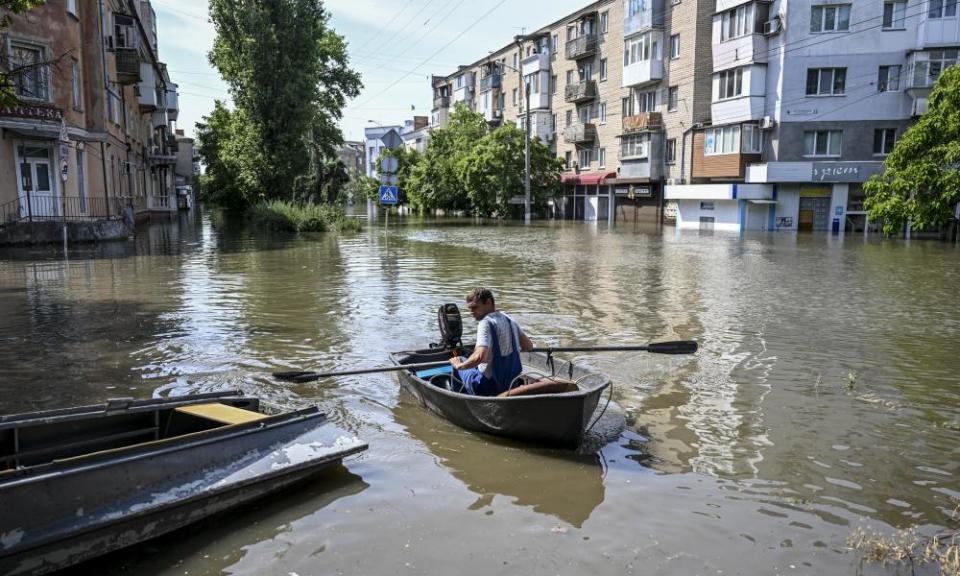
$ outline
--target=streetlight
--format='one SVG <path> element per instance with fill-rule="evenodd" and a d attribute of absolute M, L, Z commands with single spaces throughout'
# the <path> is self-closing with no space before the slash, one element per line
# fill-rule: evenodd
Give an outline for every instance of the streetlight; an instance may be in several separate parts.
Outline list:
<path fill-rule="evenodd" d="M 518 74 L 518 79 L 520 83 L 524 87 L 526 107 L 525 112 L 525 180 L 524 217 L 526 225 L 531 223 L 530 158 L 530 143 L 531 133 L 530 118 L 531 114 L 530 105 L 530 99 L 531 87 L 529 81 L 525 81 L 521 70 L 509 65 L 503 62 L 503 65 L 515 70 Z M 518 34 L 514 39 L 517 46 L 519 55 L 523 53 L 523 41 L 526 37 Z"/>

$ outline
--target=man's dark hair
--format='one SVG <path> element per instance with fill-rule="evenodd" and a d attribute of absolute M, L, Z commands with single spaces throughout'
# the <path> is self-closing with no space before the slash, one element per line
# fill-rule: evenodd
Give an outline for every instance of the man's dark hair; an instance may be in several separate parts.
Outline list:
<path fill-rule="evenodd" d="M 490 302 L 495 304 L 494 296 L 491 290 L 481 287 L 477 287 L 470 291 L 466 297 L 466 303 L 475 302 Z"/>

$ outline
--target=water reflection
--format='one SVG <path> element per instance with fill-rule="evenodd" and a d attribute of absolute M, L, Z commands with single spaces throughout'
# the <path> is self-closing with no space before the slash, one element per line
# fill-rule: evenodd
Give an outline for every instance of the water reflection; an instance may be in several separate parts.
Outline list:
<path fill-rule="evenodd" d="M 407 394 L 401 394 L 400 401 L 393 410 L 396 422 L 404 427 L 409 434 L 420 441 L 434 456 L 438 465 L 448 470 L 478 497 L 468 509 L 479 511 L 488 510 L 496 496 L 505 496 L 515 506 L 528 507 L 538 513 L 552 516 L 577 528 L 582 526 L 604 499 L 603 465 L 600 454 L 577 454 L 569 451 L 538 449 L 526 445 L 484 436 L 465 431 L 428 412 Z"/>

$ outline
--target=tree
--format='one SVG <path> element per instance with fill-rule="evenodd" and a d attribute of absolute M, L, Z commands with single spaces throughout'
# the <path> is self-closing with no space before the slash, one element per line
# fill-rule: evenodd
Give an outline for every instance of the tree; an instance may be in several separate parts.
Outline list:
<path fill-rule="evenodd" d="M 216 101 L 213 112 L 203 118 L 203 122 L 197 123 L 197 151 L 206 167 L 206 172 L 200 177 L 200 187 L 204 200 L 233 209 L 244 209 L 251 201 L 245 194 L 245 188 L 242 184 L 243 170 L 237 148 L 242 139 L 239 132 L 242 128 L 243 120 L 239 118 L 240 112 L 231 111 L 220 101 Z"/>
<path fill-rule="evenodd" d="M 929 110 L 919 121 L 905 132 L 885 161 L 885 173 L 873 177 L 864 187 L 867 194 L 865 205 L 872 219 L 882 219 L 885 233 L 897 233 L 908 220 L 918 228 L 941 226 L 950 220 L 960 200 L 960 66 L 954 66 L 945 70 L 938 79 L 929 97 Z"/>
<path fill-rule="evenodd" d="M 383 174 L 382 163 L 384 158 L 391 157 L 397 158 L 397 169 L 396 173 L 399 192 L 398 203 L 403 204 L 411 203 L 409 197 L 408 191 L 411 186 L 411 177 L 415 169 L 423 160 L 421 154 L 414 149 L 409 149 L 404 146 L 391 150 L 385 150 L 378 159 L 376 164 L 377 172 Z"/>
<path fill-rule="evenodd" d="M 0 31 L 10 26 L 13 17 L 33 8 L 44 4 L 45 0 L 0 0 Z M 7 72 L 0 72 L 0 106 L 11 106 L 19 102 L 12 79 L 17 73 L 23 71 L 24 67 L 16 67 L 12 68 L 8 66 Z M 42 66 L 46 63 L 37 63 L 33 66 Z"/>
<path fill-rule="evenodd" d="M 359 74 L 349 68 L 345 40 L 328 26 L 329 16 L 320 0 L 210 0 L 210 15 L 217 33 L 209 58 L 228 84 L 238 115 L 248 125 L 242 130 L 233 130 L 233 136 L 239 138 L 232 146 L 246 172 L 239 182 L 243 198 L 285 199 L 293 197 L 314 168 L 314 176 L 320 177 L 315 160 L 311 167 L 311 148 L 330 158 L 335 156 L 336 146 L 342 143 L 342 136 L 336 124 L 348 99 L 357 96 L 361 87 Z"/>

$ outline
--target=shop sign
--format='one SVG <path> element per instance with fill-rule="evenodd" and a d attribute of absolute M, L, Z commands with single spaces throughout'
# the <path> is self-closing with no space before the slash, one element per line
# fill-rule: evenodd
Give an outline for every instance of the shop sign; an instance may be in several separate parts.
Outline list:
<path fill-rule="evenodd" d="M 50 121 L 63 121 L 63 111 L 59 108 L 36 106 L 31 106 L 20 104 L 17 105 L 5 106 L 0 107 L 0 116 L 15 117 L 19 118 L 45 120 Z"/>
<path fill-rule="evenodd" d="M 812 168 L 812 180 L 816 182 L 864 182 L 872 175 L 878 173 L 882 170 L 882 165 L 878 162 L 828 162 L 818 163 L 814 162 Z"/>

